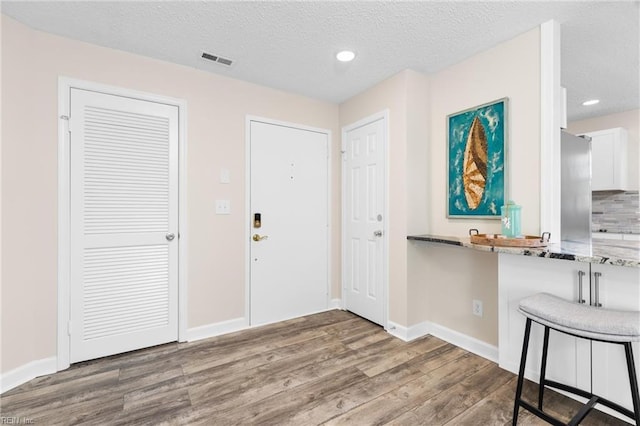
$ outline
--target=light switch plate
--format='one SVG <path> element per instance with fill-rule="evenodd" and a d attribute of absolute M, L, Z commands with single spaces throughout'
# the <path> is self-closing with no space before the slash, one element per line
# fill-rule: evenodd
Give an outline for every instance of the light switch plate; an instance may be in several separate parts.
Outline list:
<path fill-rule="evenodd" d="M 230 201 L 228 200 L 216 200 L 216 214 L 230 214 Z"/>
<path fill-rule="evenodd" d="M 220 183 L 225 184 L 229 184 L 230 182 L 230 170 L 225 168 L 222 168 L 220 171 Z"/>

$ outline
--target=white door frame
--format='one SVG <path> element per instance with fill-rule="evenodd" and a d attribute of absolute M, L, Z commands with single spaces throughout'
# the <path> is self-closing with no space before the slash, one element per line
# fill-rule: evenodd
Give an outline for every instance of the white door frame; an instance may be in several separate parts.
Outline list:
<path fill-rule="evenodd" d="M 382 119 L 383 123 L 384 183 L 384 210 L 383 227 L 385 234 L 383 241 L 382 290 L 382 296 L 384 301 L 383 318 L 383 328 L 388 331 L 389 327 L 388 321 L 389 315 L 389 255 L 389 237 L 388 233 L 389 227 L 389 205 L 388 201 L 389 187 L 389 109 L 375 113 L 342 128 L 342 141 L 341 145 L 342 153 L 341 185 L 342 195 L 341 199 L 342 205 L 341 219 L 342 223 L 341 231 L 342 231 L 341 241 L 342 247 L 341 285 L 342 291 L 342 308 L 346 310 L 347 302 L 347 289 L 346 285 L 347 281 L 345 265 L 348 260 L 345 256 L 346 238 L 346 194 L 347 190 L 346 183 L 345 155 L 347 147 L 347 133 L 352 130 L 369 124 Z"/>
<path fill-rule="evenodd" d="M 179 192 L 178 275 L 178 341 L 186 341 L 187 335 L 187 223 L 186 219 L 187 205 L 186 189 L 187 185 L 186 176 L 186 123 L 187 105 L 185 100 L 173 98 L 80 80 L 59 76 L 58 85 L 58 247 L 57 306 L 58 310 L 57 331 L 57 371 L 64 370 L 70 366 L 70 337 L 69 333 L 70 321 L 70 154 L 69 121 L 70 89 L 75 88 L 170 105 L 178 107 L 179 165 Z"/>
<path fill-rule="evenodd" d="M 331 297 L 331 283 L 332 223 L 331 219 L 332 191 L 331 182 L 332 178 L 331 167 L 332 139 L 330 130 L 312 127 L 295 123 L 276 120 L 251 115 L 247 115 L 245 122 L 245 324 L 247 327 L 251 325 L 251 306 L 250 302 L 251 280 L 251 261 L 250 263 L 252 225 L 251 198 L 251 132 L 250 130 L 251 122 L 258 122 L 326 134 L 328 142 L 327 153 L 327 188 L 328 190 L 327 215 L 328 224 L 327 233 L 327 307 L 330 307 Z"/>

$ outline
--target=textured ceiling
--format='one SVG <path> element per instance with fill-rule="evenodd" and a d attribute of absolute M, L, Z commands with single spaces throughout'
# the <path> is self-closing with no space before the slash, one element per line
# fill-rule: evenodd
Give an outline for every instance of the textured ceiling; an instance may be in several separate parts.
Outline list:
<path fill-rule="evenodd" d="M 434 73 L 533 28 L 550 19 L 556 19 L 562 25 L 562 83 L 568 90 L 568 112 L 571 121 L 640 107 L 639 60 L 639 2 L 550 1 L 544 2 L 506 1 L 496 2 L 428 1 L 406 2 L 393 1 L 339 2 L 301 1 L 297 2 L 199 1 L 47 2 L 1 1 L 2 13 L 39 30 L 164 60 L 255 83 L 337 103 L 341 102 L 407 67 L 425 73 Z M 202 50 L 235 60 L 231 68 L 202 60 L 200 56 Z M 349 64 L 338 64 L 334 58 L 335 53 L 347 47 L 357 53 L 356 60 Z M 581 101 L 595 97 L 601 99 L 600 105 L 588 108 L 580 106 Z"/>

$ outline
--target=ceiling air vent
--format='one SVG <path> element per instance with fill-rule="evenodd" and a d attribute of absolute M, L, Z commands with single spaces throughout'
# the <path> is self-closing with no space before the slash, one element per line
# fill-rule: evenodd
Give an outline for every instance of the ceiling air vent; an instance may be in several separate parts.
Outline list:
<path fill-rule="evenodd" d="M 206 52 L 202 52 L 201 57 L 204 59 L 212 61 L 221 64 L 221 65 L 230 66 L 233 64 L 233 60 L 215 55 Z"/>

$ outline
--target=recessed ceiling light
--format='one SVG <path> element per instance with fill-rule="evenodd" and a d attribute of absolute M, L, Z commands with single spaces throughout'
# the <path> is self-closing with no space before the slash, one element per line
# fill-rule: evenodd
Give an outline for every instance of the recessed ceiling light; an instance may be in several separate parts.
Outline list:
<path fill-rule="evenodd" d="M 589 106 L 597 104 L 601 101 L 597 99 L 591 99 L 593 100 L 589 100 L 582 103 L 583 106 Z"/>
<path fill-rule="evenodd" d="M 355 53 L 352 51 L 347 50 L 337 53 L 336 57 L 339 61 L 343 62 L 347 62 L 352 61 L 355 57 Z"/>

